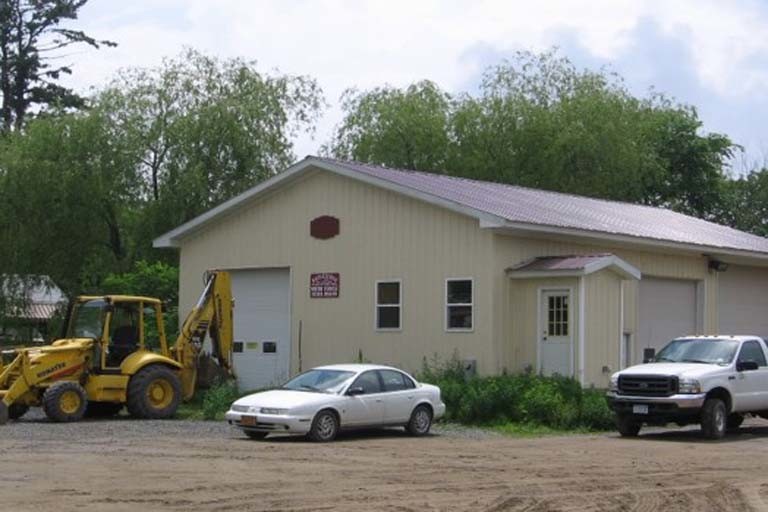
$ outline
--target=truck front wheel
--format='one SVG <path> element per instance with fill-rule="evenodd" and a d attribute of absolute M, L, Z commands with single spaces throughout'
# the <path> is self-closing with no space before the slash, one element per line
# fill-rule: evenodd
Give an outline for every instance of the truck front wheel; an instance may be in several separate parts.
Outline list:
<path fill-rule="evenodd" d="M 710 398 L 705 401 L 702 411 L 701 418 L 701 427 L 704 437 L 711 439 L 720 439 L 725 435 L 727 424 L 727 413 L 725 404 L 721 399 L 715 398 Z"/>
<path fill-rule="evenodd" d="M 642 424 L 631 415 L 625 414 L 619 414 L 616 418 L 616 427 L 622 437 L 637 437 L 641 428 Z"/>

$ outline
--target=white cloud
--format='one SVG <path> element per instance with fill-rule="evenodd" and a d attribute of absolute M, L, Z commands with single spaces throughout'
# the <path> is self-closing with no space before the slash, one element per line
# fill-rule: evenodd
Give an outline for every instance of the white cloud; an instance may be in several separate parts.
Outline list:
<path fill-rule="evenodd" d="M 768 64 L 759 58 L 768 54 L 768 10 L 756 0 L 721 2 L 716 0 L 648 1 L 618 0 L 539 0 L 531 2 L 513 2 L 501 0 L 459 1 L 417 0 L 363 1 L 341 0 L 244 1 L 240 0 L 134 0 L 130 2 L 110 2 L 94 0 L 83 9 L 78 25 L 95 36 L 118 41 L 119 48 L 80 52 L 74 56 L 75 74 L 70 83 L 81 89 L 104 82 L 121 67 L 156 65 L 162 56 L 176 55 L 184 44 L 222 56 L 240 56 L 257 60 L 262 70 L 273 70 L 316 77 L 333 106 L 319 123 L 316 142 L 302 136 L 297 142 L 297 155 L 315 152 L 342 116 L 336 103 L 343 89 L 352 86 L 367 88 L 386 83 L 401 86 L 422 78 L 432 79 L 450 91 L 462 87 L 478 73 L 481 64 L 466 57 L 468 49 L 479 46 L 491 48 L 500 54 L 520 49 L 543 50 L 557 42 L 557 34 L 572 33 L 580 45 L 597 58 L 610 61 L 637 42 L 630 39 L 636 26 L 648 18 L 689 47 L 701 85 L 724 97 L 764 94 L 768 80 Z"/>

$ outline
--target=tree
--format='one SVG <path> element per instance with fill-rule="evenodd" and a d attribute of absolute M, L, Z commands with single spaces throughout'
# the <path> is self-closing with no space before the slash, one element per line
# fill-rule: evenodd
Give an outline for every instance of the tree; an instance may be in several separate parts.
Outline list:
<path fill-rule="evenodd" d="M 189 219 L 284 169 L 294 160 L 291 138 L 300 131 L 310 131 L 324 103 L 321 90 L 313 79 L 304 76 L 266 75 L 259 73 L 254 62 L 240 59 L 220 60 L 188 49 L 175 59 L 166 59 L 159 68 L 126 70 L 94 99 L 94 108 L 112 121 L 119 135 L 137 153 L 136 173 L 141 179 L 140 192 L 144 202 L 134 235 L 145 252 L 136 257 L 153 258 L 148 252 L 153 237 Z"/>
<path fill-rule="evenodd" d="M 664 206 L 688 213 L 711 218 L 716 215 L 725 175 L 722 169 L 735 147 L 725 135 L 700 133 L 702 126 L 694 108 L 676 104 L 659 93 L 642 99 L 631 95 L 618 75 L 604 71 L 580 70 L 553 51 L 538 55 L 520 51 L 513 60 L 486 69 L 477 95 L 463 93 L 452 97 L 433 86 L 427 94 L 415 94 L 423 88 L 417 84 L 406 89 L 378 89 L 346 95 L 343 104 L 345 116 L 329 148 L 334 155 L 397 167 L 438 171 L 454 175 L 617 200 Z"/>
<path fill-rule="evenodd" d="M 342 97 L 342 108 L 347 114 L 342 124 L 338 127 L 333 140 L 323 151 L 342 158 L 412 169 L 435 170 L 444 169 L 448 163 L 446 159 L 448 151 L 448 125 L 450 113 L 450 97 L 431 81 L 421 81 L 402 90 L 391 87 L 383 87 L 364 92 L 353 89 L 346 90 Z"/>
<path fill-rule="evenodd" d="M 741 230 L 753 233 L 760 236 L 768 237 L 768 169 L 764 168 L 750 172 L 745 176 L 726 182 L 723 204 L 718 220 Z"/>
<path fill-rule="evenodd" d="M 99 41 L 78 30 L 62 27 L 63 22 L 77 19 L 77 13 L 89 0 L 0 0 L 0 94 L 2 98 L 0 133 L 21 129 L 31 105 L 67 107 L 82 107 L 83 99 L 72 91 L 56 83 L 62 74 L 72 74 L 71 66 L 57 64 L 61 55 L 60 50 L 75 44 L 84 44 L 98 49 L 101 45 L 116 46 L 112 41 Z"/>

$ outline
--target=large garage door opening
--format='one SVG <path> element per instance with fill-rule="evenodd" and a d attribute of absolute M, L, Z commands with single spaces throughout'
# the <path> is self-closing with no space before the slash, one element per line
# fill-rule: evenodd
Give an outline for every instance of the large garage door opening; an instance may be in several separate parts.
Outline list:
<path fill-rule="evenodd" d="M 731 265 L 726 271 L 718 274 L 719 289 L 718 294 L 719 332 L 723 334 L 752 334 L 768 338 L 768 269 Z"/>
<path fill-rule="evenodd" d="M 643 362 L 643 351 L 647 348 L 653 348 L 657 352 L 671 340 L 677 337 L 697 333 L 697 314 L 696 281 L 643 277 L 639 284 L 639 311 L 637 337 L 633 363 L 637 364 Z"/>
<path fill-rule="evenodd" d="M 291 331 L 290 306 L 290 278 L 288 269 L 260 269 L 256 270 L 232 270 L 232 289 L 235 302 L 234 324 L 235 351 L 233 360 L 239 388 L 244 391 L 259 389 L 280 384 L 289 378 L 290 364 Z"/>

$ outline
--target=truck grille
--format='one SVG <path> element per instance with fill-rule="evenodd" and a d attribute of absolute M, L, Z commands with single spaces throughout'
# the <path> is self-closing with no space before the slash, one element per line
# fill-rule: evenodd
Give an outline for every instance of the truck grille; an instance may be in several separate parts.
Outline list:
<path fill-rule="evenodd" d="M 640 396 L 656 396 L 654 397 L 669 396 L 675 394 L 678 389 L 678 381 L 677 377 L 660 376 L 647 376 L 634 375 L 630 376 L 619 376 L 618 387 L 621 394 Z"/>

